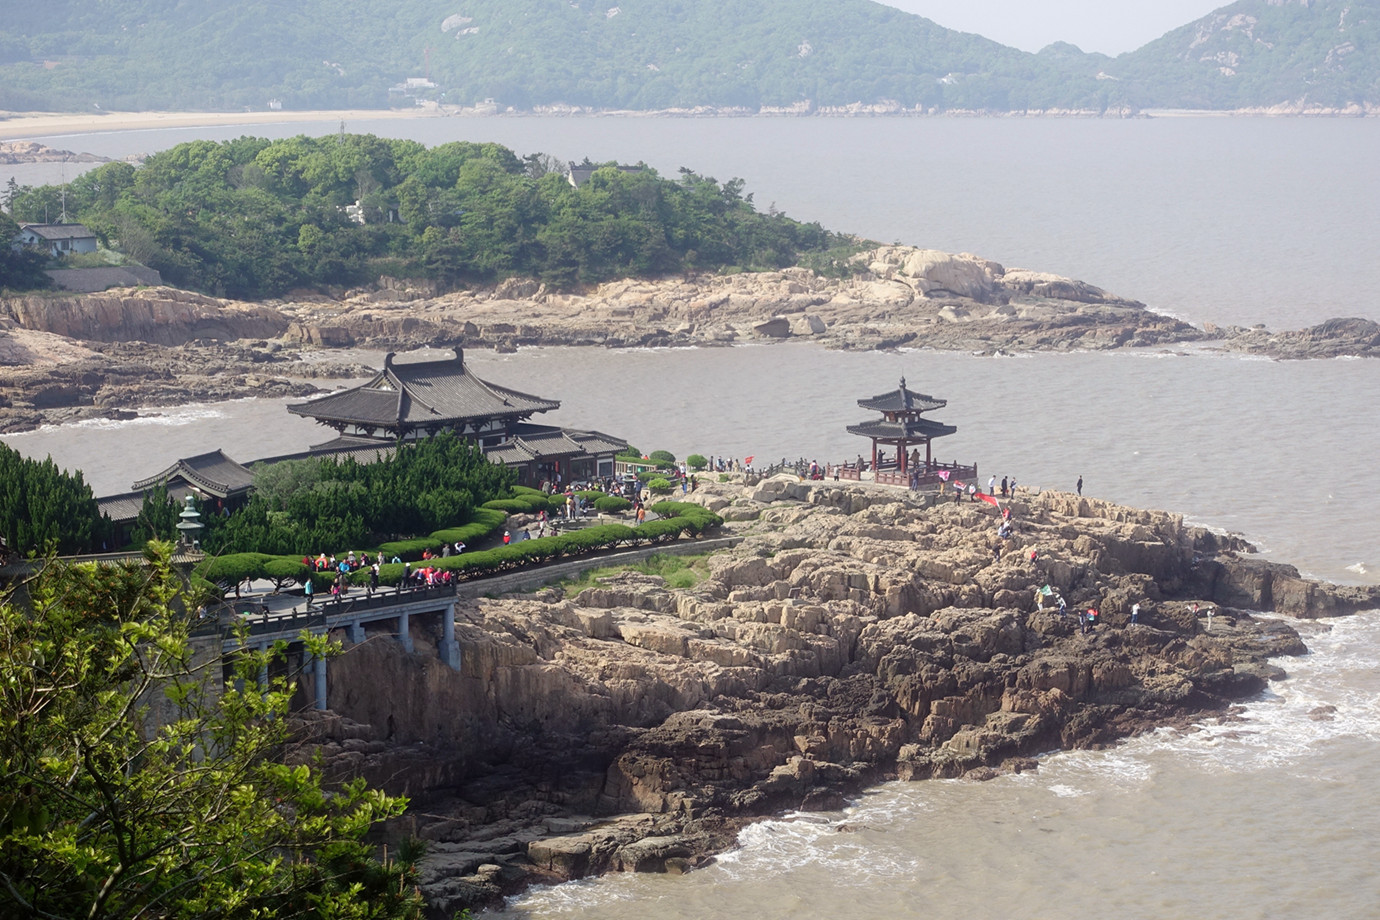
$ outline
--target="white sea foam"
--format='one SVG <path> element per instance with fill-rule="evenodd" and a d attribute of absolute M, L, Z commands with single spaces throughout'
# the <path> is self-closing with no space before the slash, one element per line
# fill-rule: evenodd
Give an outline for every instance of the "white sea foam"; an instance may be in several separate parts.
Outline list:
<path fill-rule="evenodd" d="M 908 807 L 898 810 L 893 795 L 883 795 L 870 802 L 867 796 L 857 805 L 845 809 L 842 817 L 795 813 L 784 818 L 750 825 L 740 833 L 737 848 L 719 857 L 720 870 L 728 879 L 754 879 L 791 873 L 810 866 L 826 866 L 833 872 L 841 871 L 861 887 L 882 879 L 910 877 L 919 864 L 914 857 L 882 844 L 879 838 L 902 814 L 911 819 L 924 808 L 923 804 L 907 803 Z"/>

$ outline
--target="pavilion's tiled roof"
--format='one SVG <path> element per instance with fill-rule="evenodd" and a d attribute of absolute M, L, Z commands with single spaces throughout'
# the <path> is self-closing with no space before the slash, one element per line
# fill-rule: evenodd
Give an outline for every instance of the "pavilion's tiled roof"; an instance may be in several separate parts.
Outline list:
<path fill-rule="evenodd" d="M 616 453 L 625 449 L 629 446 L 627 441 L 598 431 L 590 430 L 574 430 L 566 429 L 567 435 L 581 445 L 587 453 L 593 454 L 604 453 Z"/>
<path fill-rule="evenodd" d="M 389 429 L 437 428 L 464 421 L 497 417 L 524 418 L 534 413 L 557 409 L 561 403 L 485 382 L 470 373 L 464 363 L 462 350 L 457 348 L 454 358 L 402 364 L 394 362 L 392 352 L 385 358 L 385 369 L 366 384 L 286 407 L 292 413 L 330 423 L 341 423 Z"/>
<path fill-rule="evenodd" d="M 547 458 L 612 453 L 627 448 L 627 441 L 594 431 L 571 430 L 554 427 L 525 423 L 513 427 L 513 437 L 492 448 L 486 449 L 485 454 L 490 460 L 506 464 L 517 464 Z"/>
<path fill-rule="evenodd" d="M 921 441 L 953 434 L 957 431 L 957 427 L 921 418 L 907 420 L 889 421 L 885 419 L 878 419 L 847 427 L 849 433 L 871 438 L 884 439 L 904 439 L 908 441 Z"/>
<path fill-rule="evenodd" d="M 97 498 L 98 512 L 107 516 L 114 522 L 132 521 L 136 519 L 143 507 L 145 492 L 139 491 Z"/>
<path fill-rule="evenodd" d="M 887 393 L 858 401 L 859 407 L 884 412 L 923 412 L 947 406 L 947 401 L 908 389 L 903 376 L 898 389 Z"/>
<path fill-rule="evenodd" d="M 321 444 L 313 445 L 306 451 L 254 460 L 246 464 L 251 470 L 281 462 L 297 460 L 331 458 L 342 460 L 348 458 L 361 463 L 369 463 L 381 458 L 386 459 L 392 456 L 396 448 L 396 441 L 390 438 L 371 438 L 356 436 L 341 436 Z"/>
<path fill-rule="evenodd" d="M 133 483 L 132 489 L 140 491 L 148 489 L 161 482 L 166 483 L 179 477 L 206 492 L 220 498 L 246 490 L 252 485 L 252 474 L 250 470 L 227 456 L 220 449 L 212 452 L 178 460 L 158 474 Z"/>

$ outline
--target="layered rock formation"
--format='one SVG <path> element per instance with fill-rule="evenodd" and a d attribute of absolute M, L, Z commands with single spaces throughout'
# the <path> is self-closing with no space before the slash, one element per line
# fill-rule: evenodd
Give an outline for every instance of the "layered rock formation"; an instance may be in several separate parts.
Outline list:
<path fill-rule="evenodd" d="M 486 288 L 440 294 L 432 285 L 383 280 L 371 290 L 326 295 L 305 293 L 295 300 L 262 304 L 239 303 L 168 288 L 123 289 L 82 296 L 31 295 L 0 299 L 0 432 L 109 413 L 111 408 L 277 394 L 308 395 L 293 378 L 327 375 L 329 363 L 301 361 L 302 351 L 357 346 L 396 350 L 460 344 L 509 350 L 525 345 L 687 346 L 802 339 L 841 349 L 929 348 L 983 352 L 1101 349 L 1215 341 L 1218 347 L 1280 357 L 1374 356 L 1380 354 L 1380 332 L 1368 320 L 1334 320 L 1302 332 L 1274 334 L 1262 329 L 1198 329 L 1078 280 L 999 265 L 975 256 L 889 245 L 857 256 L 855 274 L 845 279 L 824 278 L 806 269 L 613 282 L 578 292 L 556 292 L 533 280 L 514 279 Z M 79 370 L 53 357 L 64 350 L 38 334 L 64 337 L 71 347 L 91 346 Z M 255 374 L 227 373 L 223 361 L 227 352 L 251 351 Z M 149 396 L 141 403 L 126 386 L 136 366 Z M 344 367 L 342 376 L 360 376 L 358 367 Z"/>
<path fill-rule="evenodd" d="M 83 163 L 95 163 L 108 162 L 109 158 L 103 157 L 88 153 L 81 153 L 49 147 L 32 141 L 0 141 L 0 165 L 64 162 Z"/>
<path fill-rule="evenodd" d="M 132 288 L 79 296 L 34 295 L 9 297 L 0 302 L 2 314 L 21 328 L 93 342 L 140 342 L 168 346 L 184 345 L 195 340 L 225 341 L 277 337 L 287 330 L 288 323 L 281 313 L 269 307 L 227 301 L 173 288 L 160 287 L 147 289 Z"/>
<path fill-rule="evenodd" d="M 331 768 L 414 796 L 412 812 L 392 829 L 431 841 L 423 876 L 437 917 L 536 879 L 560 880 L 610 870 L 685 872 L 728 845 L 745 822 L 792 807 L 834 808 L 863 784 L 888 778 L 973 777 L 1038 767 L 1031 755 L 1056 748 L 1101 746 L 1142 730 L 1217 713 L 1285 675 L 1269 658 L 1304 652 L 1299 636 L 1282 620 L 1258 618 L 1251 610 L 1272 609 L 1313 617 L 1380 605 L 1380 591 L 1314 584 L 1289 568 L 1253 563 L 1239 541 L 1185 526 L 1179 516 L 1131 509 L 1057 492 L 1013 500 L 1015 534 L 999 540 L 994 508 L 867 484 L 803 483 L 783 477 L 755 485 L 710 483 L 690 496 L 721 512 L 746 539 L 736 549 L 709 557 L 695 586 L 673 590 L 661 578 L 626 571 L 572 595 L 556 587 L 528 595 L 460 602 L 456 630 L 464 658 L 460 674 L 440 664 L 433 651 L 440 624 L 413 627 L 414 654 L 382 635 L 352 647 L 331 666 L 331 714 L 310 720 L 311 737 Z M 1093 605 L 1101 612 L 1099 625 L 1085 635 L 1073 613 Z M 1192 605 L 1218 605 L 1211 625 Z M 1054 609 L 1059 594 L 1068 602 L 1068 616 Z"/>
<path fill-rule="evenodd" d="M 462 338 L 471 345 L 596 344 L 614 346 L 700 345 L 804 337 L 831 347 L 871 349 L 902 345 L 966 350 L 1105 348 L 1189 341 L 1203 337 L 1199 330 L 1079 281 L 1036 272 L 1011 270 L 976 256 L 896 246 L 867 251 L 856 259 L 858 274 L 845 280 L 824 278 L 804 268 L 762 273 L 611 282 L 581 293 L 557 293 L 534 281 L 511 281 L 490 289 L 436 295 L 432 290 L 391 287 L 335 301 L 281 305 L 296 320 L 288 337 L 314 344 L 386 343 L 390 346 L 450 344 Z"/>
<path fill-rule="evenodd" d="M 1238 327 L 1221 328 L 1209 324 L 1204 331 L 1222 339 L 1229 350 L 1286 359 L 1332 358 L 1341 357 L 1380 357 L 1380 325 L 1370 319 L 1354 318 L 1335 318 L 1303 330 L 1275 333 L 1261 327 L 1250 328 Z"/>

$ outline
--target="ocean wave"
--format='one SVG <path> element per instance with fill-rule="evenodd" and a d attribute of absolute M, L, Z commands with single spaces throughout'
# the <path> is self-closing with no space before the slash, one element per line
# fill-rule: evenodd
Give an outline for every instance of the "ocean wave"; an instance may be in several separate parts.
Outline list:
<path fill-rule="evenodd" d="M 228 414 L 223 408 L 224 404 L 190 404 L 161 410 L 146 410 L 147 414 L 142 414 L 130 419 L 93 418 L 53 425 L 45 425 L 28 432 L 18 433 L 10 437 L 21 438 L 27 435 L 48 434 L 64 430 L 104 431 L 108 430 L 135 429 L 142 427 L 178 427 L 192 424 L 209 419 L 225 418 Z M 253 402 L 255 398 L 231 401 L 236 403 Z"/>
<path fill-rule="evenodd" d="M 831 872 L 840 872 L 861 888 L 881 880 L 912 877 L 920 863 L 916 858 L 884 845 L 878 838 L 898 817 L 893 796 L 880 797 L 872 806 L 865 802 L 845 809 L 841 817 L 798 813 L 748 826 L 739 835 L 737 848 L 719 857 L 718 870 L 729 880 L 752 880 L 789 874 L 811 866 L 827 866 Z M 906 819 L 913 819 L 922 808 L 907 807 L 903 812 Z"/>

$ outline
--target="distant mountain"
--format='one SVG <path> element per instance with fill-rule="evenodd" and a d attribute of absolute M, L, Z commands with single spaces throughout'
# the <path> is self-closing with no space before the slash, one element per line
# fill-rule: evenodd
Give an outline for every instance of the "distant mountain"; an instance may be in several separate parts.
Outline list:
<path fill-rule="evenodd" d="M 1339 108 L 1354 104 L 1380 105 L 1380 0 L 1240 0 L 1120 58 L 1107 66 L 1105 72 L 1132 88 L 1130 97 L 1138 107 L 1225 109 L 1293 105 Z"/>
<path fill-rule="evenodd" d="M 997 110 L 1256 106 L 1307 98 L 1327 105 L 1379 100 L 1375 36 L 1380 0 L 1244 0 L 1116 60 L 1059 43 L 1033 55 L 866 0 L 243 0 L 48 0 L 41 4 L 10 4 L 0 22 L 0 109 L 263 109 L 272 99 L 286 109 L 412 105 L 416 100 L 523 110 L 557 106 L 646 110 L 704 107 L 819 109 L 854 106 L 873 111 L 978 109 Z"/>

